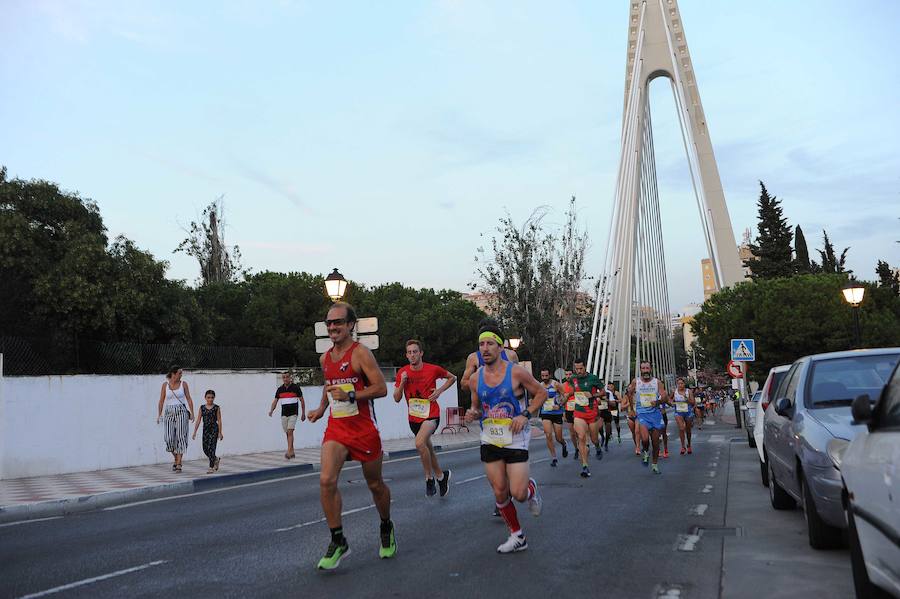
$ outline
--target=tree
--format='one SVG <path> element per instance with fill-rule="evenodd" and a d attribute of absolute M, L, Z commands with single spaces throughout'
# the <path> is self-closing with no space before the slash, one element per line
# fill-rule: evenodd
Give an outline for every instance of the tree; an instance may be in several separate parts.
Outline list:
<path fill-rule="evenodd" d="M 198 260 L 201 271 L 201 285 L 235 280 L 241 270 L 239 246 L 233 246 L 230 251 L 225 244 L 224 233 L 224 219 L 223 196 L 220 196 L 203 210 L 203 218 L 200 223 L 192 221 L 188 231 L 188 237 L 180 243 L 173 253 L 182 252 Z"/>
<path fill-rule="evenodd" d="M 900 273 L 891 268 L 888 262 L 880 260 L 878 260 L 876 268 L 876 274 L 878 275 L 880 287 L 888 288 L 894 291 L 894 293 L 900 293 Z"/>
<path fill-rule="evenodd" d="M 750 249 L 754 259 L 745 261 L 745 266 L 750 268 L 752 279 L 760 279 L 789 276 L 793 273 L 792 250 L 791 246 L 792 232 L 783 213 L 780 201 L 774 196 L 770 196 L 763 182 L 760 181 L 761 192 L 757 203 L 759 224 L 757 228 L 758 232 L 755 243 L 750 243 Z"/>
<path fill-rule="evenodd" d="M 812 265 L 810 262 L 807 244 L 801 226 L 796 225 L 794 235 L 794 247 L 795 259 L 794 257 L 795 271 L 798 274 L 807 274 L 812 272 Z"/>
<path fill-rule="evenodd" d="M 837 274 L 839 273 L 852 274 L 852 270 L 845 269 L 845 264 L 847 253 L 850 248 L 846 247 L 838 258 L 835 252 L 834 247 L 829 238 L 826 231 L 823 230 L 824 249 L 817 250 L 821 258 L 821 271 L 825 274 Z"/>

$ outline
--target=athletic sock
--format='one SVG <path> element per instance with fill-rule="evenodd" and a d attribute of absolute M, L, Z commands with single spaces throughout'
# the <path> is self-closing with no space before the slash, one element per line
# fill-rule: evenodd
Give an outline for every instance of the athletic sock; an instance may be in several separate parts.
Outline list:
<path fill-rule="evenodd" d="M 502 504 L 497 503 L 496 506 L 512 534 L 516 534 L 521 532 L 521 527 L 519 523 L 515 506 L 509 498 Z"/>
<path fill-rule="evenodd" d="M 446 475 L 446 471 L 442 471 L 442 476 L 439 478 L 437 478 L 438 481 L 442 481 L 445 479 Z"/>
<path fill-rule="evenodd" d="M 526 501 L 530 500 L 534 497 L 536 493 L 536 489 L 533 480 L 529 480 L 528 489 L 528 496 L 526 500 Z"/>
<path fill-rule="evenodd" d="M 380 526 L 380 532 L 384 534 L 390 532 L 393 526 L 391 519 L 382 519 Z"/>
<path fill-rule="evenodd" d="M 338 527 L 336 528 L 330 528 L 332 542 L 337 545 L 341 545 L 345 543 L 345 540 L 343 534 L 342 527 Z"/>

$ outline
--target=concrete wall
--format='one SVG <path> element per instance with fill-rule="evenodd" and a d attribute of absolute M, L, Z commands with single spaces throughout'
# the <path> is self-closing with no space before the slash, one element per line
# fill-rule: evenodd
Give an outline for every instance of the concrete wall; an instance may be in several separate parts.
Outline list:
<path fill-rule="evenodd" d="M 8 377 L 0 379 L 0 479 L 85 471 L 168 462 L 172 458 L 165 450 L 162 425 L 156 423 L 157 403 L 164 376 L 76 376 Z M 224 440 L 219 442 L 218 454 L 223 456 L 285 449 L 285 437 L 281 427 L 279 407 L 269 419 L 267 413 L 281 378 L 274 372 L 187 372 L 183 376 L 189 385 L 197 415 L 206 389 L 215 389 L 222 410 Z M 398 404 L 392 400 L 393 382 L 388 380 L 389 397 L 374 401 L 382 439 L 411 437 L 406 418 L 405 401 Z M 327 417 L 314 424 L 299 422 L 295 434 L 295 448 L 320 446 Z M 308 410 L 319 405 L 322 387 L 303 387 Z M 442 422 L 447 408 L 458 404 L 455 385 L 440 398 Z M 185 459 L 203 458 L 200 431 L 196 441 L 191 441 Z"/>

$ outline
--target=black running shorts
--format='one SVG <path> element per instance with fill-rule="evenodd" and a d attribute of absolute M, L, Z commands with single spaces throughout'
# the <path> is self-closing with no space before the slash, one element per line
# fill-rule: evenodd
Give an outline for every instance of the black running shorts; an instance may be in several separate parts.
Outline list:
<path fill-rule="evenodd" d="M 414 435 L 418 435 L 419 431 L 421 428 L 422 422 L 415 422 L 409 421 L 409 425 L 410 429 Z M 440 418 L 436 417 L 434 418 L 429 418 L 424 421 L 435 421 L 435 430 L 436 432 L 439 426 Z"/>
<path fill-rule="evenodd" d="M 528 450 L 522 449 L 511 449 L 503 447 L 498 447 L 488 444 L 482 444 L 480 448 L 481 457 L 481 461 L 488 463 L 501 460 L 508 464 L 513 463 L 520 463 L 529 461 L 529 454 Z"/>
<path fill-rule="evenodd" d="M 547 420 L 553 423 L 553 424 L 557 424 L 561 425 L 563 416 L 562 414 L 547 414 L 541 413 L 541 420 Z"/>

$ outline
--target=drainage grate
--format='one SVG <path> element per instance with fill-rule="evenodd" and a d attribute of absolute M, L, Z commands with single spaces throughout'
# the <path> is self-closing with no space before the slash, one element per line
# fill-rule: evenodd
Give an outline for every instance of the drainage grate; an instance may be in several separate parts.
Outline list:
<path fill-rule="evenodd" d="M 692 533 L 704 537 L 724 537 L 728 536 L 743 537 L 743 527 L 720 527 L 708 526 L 706 527 L 695 527 L 692 529 Z"/>

